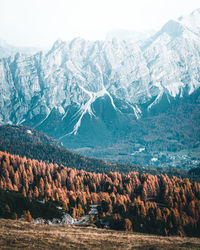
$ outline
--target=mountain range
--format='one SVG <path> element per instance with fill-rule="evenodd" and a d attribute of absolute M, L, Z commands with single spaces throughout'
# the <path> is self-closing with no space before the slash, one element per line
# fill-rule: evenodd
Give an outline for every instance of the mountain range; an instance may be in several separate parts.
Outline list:
<path fill-rule="evenodd" d="M 25 55 L 26 56 L 32 55 L 36 53 L 41 50 L 39 48 L 31 47 L 18 47 L 8 44 L 5 40 L 1 39 L 0 40 L 0 58 L 4 58 L 7 57 L 12 56 L 19 52 Z"/>
<path fill-rule="evenodd" d="M 121 29 L 114 29 L 110 31 L 109 31 L 106 36 L 105 40 L 111 41 L 116 38 L 122 41 L 124 40 L 127 41 L 134 43 L 136 43 L 140 46 L 143 45 L 144 42 L 156 33 L 156 31 L 154 30 L 147 30 L 139 31 L 135 30 Z"/>
<path fill-rule="evenodd" d="M 136 42 L 114 38 L 110 40 L 90 42 L 80 38 L 67 42 L 57 40 L 48 52 L 39 52 L 33 55 L 26 55 L 19 53 L 0 59 L 0 124 L 6 123 L 27 125 L 45 133 L 62 142 L 65 146 L 83 154 L 107 159 L 124 160 L 142 165 L 165 165 L 179 166 L 184 164 L 197 166 L 200 162 L 199 156 L 200 142 L 199 90 L 200 82 L 200 8 L 187 16 L 181 17 L 177 20 L 170 20 L 156 33 L 147 40 Z"/>

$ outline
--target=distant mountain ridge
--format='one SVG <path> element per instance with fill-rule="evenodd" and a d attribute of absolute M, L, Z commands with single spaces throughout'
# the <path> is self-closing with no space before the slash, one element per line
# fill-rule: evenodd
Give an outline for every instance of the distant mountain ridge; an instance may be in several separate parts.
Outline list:
<path fill-rule="evenodd" d="M 181 18 L 176 21 L 171 20 L 141 46 L 136 43 L 114 39 L 110 41 L 99 41 L 91 42 L 80 38 L 76 38 L 70 42 L 56 41 L 51 49 L 46 53 L 40 52 L 32 56 L 24 56 L 19 53 L 14 56 L 0 60 L 0 124 L 8 123 L 28 125 L 61 141 L 66 146 L 81 152 L 89 154 L 93 152 L 94 157 L 98 153 L 92 151 L 95 147 L 100 152 L 106 147 L 107 155 L 113 157 L 113 148 L 117 145 L 116 150 L 121 153 L 119 147 L 123 148 L 123 142 L 129 146 L 128 153 L 132 150 L 136 150 L 139 138 L 133 137 L 133 125 L 137 126 L 150 116 L 152 121 L 155 114 L 167 114 L 167 108 L 178 106 L 179 101 L 189 97 L 191 104 L 194 104 L 193 94 L 198 93 L 200 82 L 200 38 L 199 34 L 200 28 L 200 11 L 196 10 L 189 15 Z M 184 138 L 181 148 L 179 142 L 181 141 L 179 134 L 185 138 L 185 129 L 177 130 L 175 136 L 172 140 L 178 141 L 175 146 L 176 150 L 182 148 L 189 149 Z M 172 122 L 166 127 L 170 135 L 174 135 Z M 143 135 L 152 133 L 147 124 L 143 131 Z M 138 144 L 146 148 L 149 139 L 147 138 Z M 157 133 L 155 129 L 151 138 L 153 144 Z M 199 118 L 197 111 L 193 114 L 191 109 L 189 115 Z M 192 144 L 198 144 L 200 134 L 197 134 L 196 140 Z M 194 122 L 192 126 L 197 131 L 199 126 Z M 165 116 L 166 122 L 169 117 Z M 184 110 L 180 108 L 180 113 Z M 161 127 L 161 123 L 156 126 Z M 166 136 L 162 134 L 161 138 Z"/>
<path fill-rule="evenodd" d="M 41 50 L 39 48 L 29 47 L 17 47 L 9 44 L 5 41 L 2 39 L 0 39 L 0 58 L 5 58 L 11 56 L 13 56 L 17 53 L 21 53 L 27 56 L 28 56 L 32 55 L 36 53 Z"/>
<path fill-rule="evenodd" d="M 107 33 L 105 41 L 106 40 L 111 41 L 115 38 L 117 38 L 123 41 L 123 40 L 136 43 L 139 45 L 142 44 L 153 35 L 157 31 L 151 30 L 138 31 L 134 30 L 118 29 L 114 29 Z"/>

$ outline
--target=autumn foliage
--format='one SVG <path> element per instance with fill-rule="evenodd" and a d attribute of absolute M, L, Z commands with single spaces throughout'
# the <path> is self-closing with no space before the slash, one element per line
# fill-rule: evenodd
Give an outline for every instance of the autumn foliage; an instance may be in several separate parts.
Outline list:
<path fill-rule="evenodd" d="M 170 178 L 166 175 L 161 175 L 155 176 L 148 174 L 140 174 L 136 172 L 131 172 L 127 175 L 116 172 L 111 172 L 107 175 L 102 173 L 92 173 L 74 169 L 55 164 L 49 164 L 35 160 L 28 159 L 6 153 L 0 152 L 0 189 L 16 191 L 22 193 L 25 197 L 43 200 L 52 200 L 59 201 L 63 208 L 74 217 L 79 217 L 87 213 L 90 204 L 95 204 L 99 205 L 99 215 L 110 222 L 111 228 L 167 235 L 183 235 L 200 236 L 200 183 L 195 182 L 191 183 L 188 179 L 182 179 L 175 177 Z"/>

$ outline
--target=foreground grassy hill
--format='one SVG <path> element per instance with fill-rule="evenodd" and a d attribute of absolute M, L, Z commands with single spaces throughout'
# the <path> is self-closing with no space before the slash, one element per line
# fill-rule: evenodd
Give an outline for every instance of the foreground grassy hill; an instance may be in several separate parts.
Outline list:
<path fill-rule="evenodd" d="M 190 249 L 200 249 L 200 239 L 196 238 L 178 237 L 164 237 L 152 235 L 133 233 L 100 229 L 89 227 L 74 227 L 52 226 L 36 224 L 38 225 L 10 220 L 0 219 L 0 249 L 17 249 L 21 248 L 32 249 L 150 249 L 179 249 L 183 250 Z"/>

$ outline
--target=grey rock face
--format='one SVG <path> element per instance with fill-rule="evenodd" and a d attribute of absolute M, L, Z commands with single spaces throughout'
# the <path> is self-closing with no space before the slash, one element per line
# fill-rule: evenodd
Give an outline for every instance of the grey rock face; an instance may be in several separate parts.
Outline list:
<path fill-rule="evenodd" d="M 109 137 L 117 127 L 117 130 L 124 129 L 124 125 L 132 120 L 139 120 L 164 98 L 169 102 L 190 95 L 200 87 L 200 11 L 196 10 L 188 16 L 181 18 L 177 21 L 170 21 L 158 32 L 141 46 L 136 43 L 114 39 L 110 41 L 100 41 L 90 42 L 80 38 L 75 39 L 69 42 L 57 41 L 47 53 L 40 52 L 30 56 L 26 56 L 19 53 L 8 58 L 0 59 L 0 123 L 26 124 L 41 130 L 60 140 L 67 140 L 66 138 L 83 133 L 87 137 L 91 129 L 97 133 L 102 130 Z"/>

